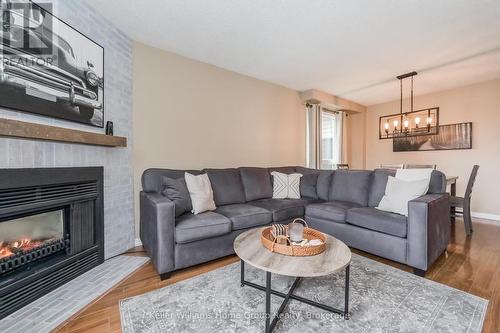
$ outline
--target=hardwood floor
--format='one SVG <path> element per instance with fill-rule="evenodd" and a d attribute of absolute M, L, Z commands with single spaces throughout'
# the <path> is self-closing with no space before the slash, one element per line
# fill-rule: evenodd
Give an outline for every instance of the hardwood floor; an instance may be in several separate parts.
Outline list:
<path fill-rule="evenodd" d="M 487 224 L 480 221 L 474 221 L 474 234 L 470 237 L 466 237 L 462 221 L 458 220 L 452 227 L 452 237 L 447 253 L 442 255 L 427 273 L 426 277 L 430 279 L 490 300 L 483 330 L 486 333 L 500 333 L 500 225 Z M 91 332 L 96 333 L 121 332 L 118 304 L 120 299 L 137 295 L 172 284 L 177 282 L 238 261 L 237 256 L 231 256 L 176 272 L 167 281 L 161 281 L 151 263 L 145 265 L 112 289 L 105 295 L 69 320 L 55 331 L 59 333 L 76 333 Z M 409 267 L 359 251 L 353 250 L 354 252 L 404 270 L 411 271 Z M 145 255 L 140 248 L 134 248 L 129 255 Z"/>

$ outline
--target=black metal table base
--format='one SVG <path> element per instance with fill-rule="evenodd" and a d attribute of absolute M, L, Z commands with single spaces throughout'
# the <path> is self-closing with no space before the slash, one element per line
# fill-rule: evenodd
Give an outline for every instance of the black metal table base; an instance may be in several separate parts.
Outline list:
<path fill-rule="evenodd" d="M 294 295 L 293 293 L 300 283 L 301 278 L 297 277 L 287 293 L 280 292 L 271 288 L 271 273 L 266 271 L 266 286 L 262 286 L 245 280 L 244 267 L 244 261 L 241 259 L 241 286 L 249 286 L 266 292 L 266 319 L 265 332 L 268 333 L 272 332 L 279 320 L 288 302 L 292 299 L 318 308 L 341 315 L 347 320 L 349 319 L 349 277 L 350 265 L 346 266 L 345 270 L 346 274 L 345 281 L 345 291 L 344 295 L 345 297 L 344 310 L 342 310 L 320 303 L 311 300 L 300 296 Z M 275 295 L 284 298 L 283 302 L 274 316 L 271 322 L 271 295 Z"/>

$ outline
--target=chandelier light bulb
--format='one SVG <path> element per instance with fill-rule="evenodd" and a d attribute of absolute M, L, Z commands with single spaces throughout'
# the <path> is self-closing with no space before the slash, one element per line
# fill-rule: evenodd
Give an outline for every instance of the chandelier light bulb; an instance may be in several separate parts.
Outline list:
<path fill-rule="evenodd" d="M 409 120 L 404 120 L 404 126 L 407 130 L 409 126 L 410 121 L 409 123 Z"/>
<path fill-rule="evenodd" d="M 388 130 L 389 128 L 389 122 L 386 121 L 384 125 L 385 130 Z"/>
<path fill-rule="evenodd" d="M 393 124 L 395 129 L 397 129 L 397 128 L 399 124 L 398 120 L 394 120 Z"/>
<path fill-rule="evenodd" d="M 429 116 L 427 119 L 427 125 L 431 125 L 432 123 L 432 117 Z"/>
<path fill-rule="evenodd" d="M 419 126 L 421 118 L 420 120 L 420 117 L 416 117 L 415 119 L 415 123 L 417 127 Z"/>

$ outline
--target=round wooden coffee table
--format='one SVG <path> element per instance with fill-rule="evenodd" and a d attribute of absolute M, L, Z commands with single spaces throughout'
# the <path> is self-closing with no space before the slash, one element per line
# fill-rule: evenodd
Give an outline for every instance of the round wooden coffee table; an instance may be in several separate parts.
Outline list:
<path fill-rule="evenodd" d="M 295 257 L 274 253 L 264 248 L 260 239 L 263 228 L 255 228 L 241 234 L 234 240 L 234 249 L 241 261 L 241 286 L 249 286 L 266 292 L 266 332 L 272 332 L 287 304 L 290 299 L 296 300 L 328 311 L 343 315 L 345 319 L 349 319 L 348 307 L 349 299 L 349 271 L 351 259 L 351 251 L 343 242 L 331 236 L 326 234 L 326 250 L 319 255 L 304 257 Z M 293 294 L 302 277 L 318 277 L 336 273 L 344 269 L 346 273 L 345 290 L 345 306 L 343 311 Z M 287 294 L 271 289 L 271 273 L 296 277 L 295 281 Z M 245 262 L 266 272 L 266 287 L 245 280 L 244 273 Z M 270 308 L 271 294 L 284 298 L 283 302 L 272 321 Z"/>

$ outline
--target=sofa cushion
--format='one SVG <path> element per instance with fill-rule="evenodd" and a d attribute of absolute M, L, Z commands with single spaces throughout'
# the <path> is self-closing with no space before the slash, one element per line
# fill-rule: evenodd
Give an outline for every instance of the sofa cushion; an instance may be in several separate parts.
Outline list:
<path fill-rule="evenodd" d="M 300 166 L 296 166 L 295 168 L 295 172 L 303 175 L 314 174 L 319 174 L 320 172 L 320 170 L 311 168 L 308 168 Z"/>
<path fill-rule="evenodd" d="M 400 237 L 406 237 L 407 233 L 407 219 L 405 216 L 393 213 L 378 210 L 372 207 L 362 207 L 360 208 L 354 208 L 348 210 L 346 219 L 347 223 L 362 227 L 368 229 Z"/>
<path fill-rule="evenodd" d="M 144 171 L 142 175 L 141 180 L 143 191 L 148 192 L 155 192 L 159 193 L 163 190 L 163 186 L 162 177 L 166 177 L 174 179 L 184 178 L 185 171 L 191 173 L 189 174 L 198 175 L 204 172 L 196 170 L 181 170 L 169 169 L 151 168 Z"/>
<path fill-rule="evenodd" d="M 189 212 L 193 209 L 189 191 L 187 187 L 186 182 L 184 178 L 174 179 L 166 177 L 163 177 L 163 182 L 164 186 L 162 194 L 174 202 L 175 206 L 175 216 L 177 217 L 187 212 Z"/>
<path fill-rule="evenodd" d="M 368 206 L 373 207 L 378 206 L 383 196 L 384 196 L 388 178 L 390 176 L 395 176 L 396 170 L 381 169 L 377 169 L 372 173 L 371 180 L 368 202 Z"/>
<path fill-rule="evenodd" d="M 340 222 L 344 223 L 346 219 L 346 216 L 348 209 L 353 208 L 360 207 L 358 204 L 346 202 L 336 201 L 331 201 L 333 202 L 328 202 L 306 205 L 305 216 L 310 217 L 317 218 L 325 220 L 331 220 L 336 222 Z"/>
<path fill-rule="evenodd" d="M 213 212 L 205 212 L 200 214 L 196 215 L 190 213 L 182 215 L 176 220 L 175 235 L 175 239 L 177 243 L 187 243 L 203 239 L 209 238 L 226 234 L 231 232 L 231 221 L 226 217 L 220 214 Z"/>
<path fill-rule="evenodd" d="M 300 217 L 304 216 L 305 206 L 310 200 L 304 199 L 263 199 L 261 200 L 249 202 L 249 204 L 266 209 L 272 213 L 274 222 L 289 220 L 293 218 Z"/>
<path fill-rule="evenodd" d="M 272 222 L 272 213 L 269 211 L 263 208 L 247 204 L 232 204 L 218 207 L 216 211 L 218 213 L 225 216 L 231 220 L 232 224 L 232 229 L 237 230 L 244 229 L 252 227 L 264 225 Z"/>
<path fill-rule="evenodd" d="M 436 170 L 432 170 L 434 171 L 431 174 L 431 178 L 430 180 L 428 193 L 431 194 L 438 194 L 445 193 L 447 184 L 446 183 L 446 178 L 445 174 L 440 171 Z"/>
<path fill-rule="evenodd" d="M 291 174 L 296 172 L 296 168 L 293 166 L 286 166 L 282 167 L 272 167 L 268 168 L 269 173 L 275 171 L 286 174 Z"/>
<path fill-rule="evenodd" d="M 316 192 L 317 185 L 318 173 L 309 173 L 311 174 L 306 174 L 301 177 L 300 182 L 300 193 L 301 197 L 306 198 L 314 199 L 318 199 L 317 190 Z"/>
<path fill-rule="evenodd" d="M 322 200 L 327 201 L 329 200 L 329 193 L 334 172 L 330 170 L 321 170 L 319 173 L 317 183 L 317 190 L 318 198 Z"/>
<path fill-rule="evenodd" d="M 342 201 L 356 203 L 362 206 L 367 206 L 368 202 L 368 193 L 372 171 L 358 170 L 354 171 L 348 170 L 336 170 L 332 179 L 329 194 L 329 201 Z"/>
<path fill-rule="evenodd" d="M 243 167 L 239 169 L 239 170 L 244 190 L 246 201 L 250 201 L 267 198 L 271 198 L 273 193 L 273 186 L 271 181 L 271 177 L 269 172 L 267 168 L 247 167 Z"/>
<path fill-rule="evenodd" d="M 218 206 L 230 204 L 243 203 L 245 202 L 245 194 L 242 183 L 239 170 L 232 168 L 227 169 L 204 169 L 209 176 L 214 194 L 214 203 Z"/>

